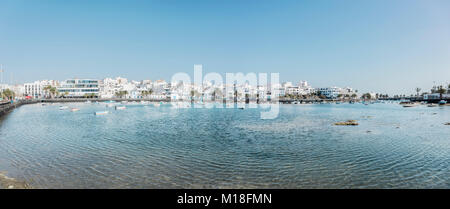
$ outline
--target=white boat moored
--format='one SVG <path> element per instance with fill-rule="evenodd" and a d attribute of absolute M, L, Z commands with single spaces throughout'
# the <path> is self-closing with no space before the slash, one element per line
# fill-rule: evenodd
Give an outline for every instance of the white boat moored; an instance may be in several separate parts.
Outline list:
<path fill-rule="evenodd" d="M 123 110 L 127 108 L 124 106 L 115 106 L 115 110 Z"/>
<path fill-rule="evenodd" d="M 416 103 L 403 103 L 402 106 L 405 107 L 414 107 L 419 105 Z"/>
<path fill-rule="evenodd" d="M 94 115 L 105 115 L 109 113 L 108 111 L 97 111 L 99 112 L 95 112 Z"/>

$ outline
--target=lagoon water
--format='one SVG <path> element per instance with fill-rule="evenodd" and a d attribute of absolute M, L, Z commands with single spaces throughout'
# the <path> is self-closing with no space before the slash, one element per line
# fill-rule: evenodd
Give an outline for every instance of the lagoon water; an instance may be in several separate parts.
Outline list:
<path fill-rule="evenodd" d="M 260 109 L 215 108 L 211 109 L 184 108 L 176 109 L 166 105 L 159 107 L 135 105 L 130 105 L 124 110 L 115 110 L 102 104 L 73 103 L 67 106 L 76 107 L 81 111 L 59 110 L 59 104 L 44 106 L 38 104 L 21 106 L 0 120 L 0 170 L 17 179 L 26 181 L 36 188 L 450 188 L 450 127 L 443 124 L 450 121 L 450 107 L 421 107 L 404 108 L 397 104 L 371 104 L 280 105 L 280 116 L 272 120 L 260 120 Z M 334 126 L 333 122 L 353 119 L 359 122 L 359 126 Z M 110 115 L 95 116 L 92 112 L 109 109 Z"/>

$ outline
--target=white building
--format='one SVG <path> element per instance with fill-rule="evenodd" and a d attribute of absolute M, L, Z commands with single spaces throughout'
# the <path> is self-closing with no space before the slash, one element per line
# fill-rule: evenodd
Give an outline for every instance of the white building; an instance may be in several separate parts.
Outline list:
<path fill-rule="evenodd" d="M 44 96 L 43 87 L 40 81 L 36 81 L 32 83 L 25 83 L 24 86 L 24 96 L 30 96 L 35 99 L 38 98 L 40 98 Z"/>
<path fill-rule="evenodd" d="M 321 95 L 323 95 L 328 98 L 333 99 L 338 97 L 338 96 L 341 92 L 341 88 L 337 87 L 328 87 L 326 88 L 319 88 L 318 91 L 319 91 Z"/>
<path fill-rule="evenodd" d="M 440 93 L 433 93 L 431 94 L 426 94 L 422 97 L 426 100 L 440 99 L 441 97 Z M 442 99 L 450 99 L 450 94 L 442 94 Z"/>
<path fill-rule="evenodd" d="M 58 89 L 59 92 L 65 97 L 83 97 L 92 95 L 96 97 L 100 96 L 99 95 L 99 80 L 93 79 L 68 79 L 61 83 L 61 84 Z"/>

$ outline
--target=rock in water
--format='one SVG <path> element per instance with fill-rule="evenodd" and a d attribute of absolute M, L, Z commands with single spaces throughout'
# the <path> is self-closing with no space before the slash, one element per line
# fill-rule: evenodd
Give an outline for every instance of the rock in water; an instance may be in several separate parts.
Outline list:
<path fill-rule="evenodd" d="M 360 125 L 354 120 L 348 120 L 344 122 L 338 122 L 333 125 L 342 125 L 349 126 L 353 126 Z"/>

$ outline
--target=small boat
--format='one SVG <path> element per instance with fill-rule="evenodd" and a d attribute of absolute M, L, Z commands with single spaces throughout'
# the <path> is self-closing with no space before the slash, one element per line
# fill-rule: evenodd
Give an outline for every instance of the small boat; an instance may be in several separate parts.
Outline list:
<path fill-rule="evenodd" d="M 95 112 L 94 115 L 105 115 L 109 113 L 108 111 L 97 111 L 99 112 Z"/>
<path fill-rule="evenodd" d="M 115 110 L 123 110 L 127 108 L 124 106 L 115 106 Z"/>
<path fill-rule="evenodd" d="M 431 107 L 437 107 L 439 105 L 435 104 L 429 104 L 426 106 Z"/>
<path fill-rule="evenodd" d="M 109 103 L 105 105 L 107 106 L 105 107 L 114 107 L 115 105 L 111 103 Z"/>
<path fill-rule="evenodd" d="M 121 104 L 127 104 L 129 102 L 125 101 L 121 101 Z"/>
<path fill-rule="evenodd" d="M 71 112 L 75 112 L 81 110 L 78 108 L 71 108 Z"/>
<path fill-rule="evenodd" d="M 159 103 L 155 103 L 154 106 L 156 107 L 160 107 L 160 104 Z"/>
<path fill-rule="evenodd" d="M 91 103 L 91 102 L 92 101 L 88 100 L 84 103 L 88 104 Z"/>
<path fill-rule="evenodd" d="M 68 109 L 68 106 L 60 106 L 59 109 L 61 110 Z"/>
<path fill-rule="evenodd" d="M 41 103 L 42 106 L 47 106 L 47 104 L 45 103 Z"/>
<path fill-rule="evenodd" d="M 447 101 L 445 100 L 441 100 L 440 102 L 439 100 L 439 105 L 443 105 L 447 104 Z"/>
<path fill-rule="evenodd" d="M 409 102 L 411 103 L 402 103 L 402 106 L 405 107 L 414 107 L 418 105 L 415 103 Z"/>

